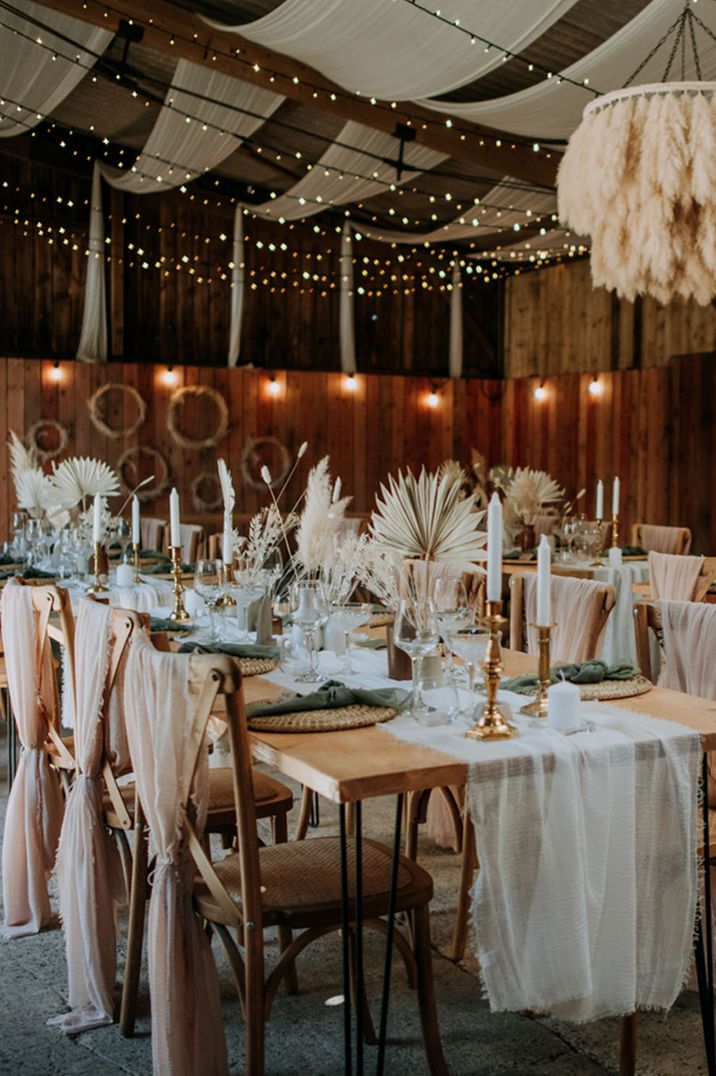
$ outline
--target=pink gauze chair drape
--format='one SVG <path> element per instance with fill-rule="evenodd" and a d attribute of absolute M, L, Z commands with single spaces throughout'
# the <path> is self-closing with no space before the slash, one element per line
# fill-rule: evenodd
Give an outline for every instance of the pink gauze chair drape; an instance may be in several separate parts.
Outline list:
<path fill-rule="evenodd" d="M 595 618 L 603 607 L 605 585 L 589 580 L 567 577 L 553 577 L 551 582 L 552 619 L 555 624 L 551 638 L 551 657 L 553 661 L 580 662 L 596 656 L 590 646 Z M 522 579 L 528 653 L 537 654 L 537 632 L 533 626 L 536 619 L 536 574 L 525 574 Z"/>
<path fill-rule="evenodd" d="M 63 798 L 58 776 L 52 769 L 44 746 L 50 725 L 57 720 L 57 700 L 49 641 L 45 642 L 38 662 L 38 616 L 33 609 L 31 589 L 12 580 L 6 584 L 2 599 L 2 628 L 10 701 L 22 748 L 7 807 L 2 858 L 3 891 L 5 914 L 3 936 L 14 937 L 39 932 L 51 919 L 51 911 L 47 883 L 54 864 L 63 815 Z"/>
<path fill-rule="evenodd" d="M 642 524 L 640 530 L 640 540 L 642 547 L 648 551 L 676 554 L 688 554 L 691 544 L 690 537 L 683 543 L 685 528 L 672 527 L 649 524 Z"/>
<path fill-rule="evenodd" d="M 126 727 L 139 795 L 151 831 L 152 851 L 156 856 L 149 913 L 148 941 L 153 1070 L 155 1076 L 228 1076 L 218 977 L 208 940 L 192 908 L 193 864 L 185 844 L 183 824 L 187 809 L 195 813 L 194 826 L 200 838 L 205 824 L 208 794 L 208 753 L 205 747 L 205 730 L 196 713 L 197 698 L 190 689 L 191 657 L 156 652 L 145 635 L 138 635 L 131 644 L 125 675 Z"/>
<path fill-rule="evenodd" d="M 648 561 L 651 596 L 654 598 L 681 601 L 692 601 L 703 563 L 703 557 L 670 554 L 650 551 L 648 555 Z"/>
<path fill-rule="evenodd" d="M 75 635 L 75 749 L 78 771 L 67 801 L 57 860 L 57 874 L 68 970 L 70 1012 L 54 1017 L 49 1022 L 68 1034 L 113 1023 L 113 995 L 116 967 L 116 904 L 121 891 L 116 850 L 104 825 L 102 816 L 104 737 L 103 706 L 109 668 L 111 637 L 111 608 L 93 601 L 82 601 L 78 612 Z"/>

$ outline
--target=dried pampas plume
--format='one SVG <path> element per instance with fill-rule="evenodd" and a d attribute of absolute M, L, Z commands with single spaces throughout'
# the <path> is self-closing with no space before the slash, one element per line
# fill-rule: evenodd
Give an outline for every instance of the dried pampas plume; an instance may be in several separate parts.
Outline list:
<path fill-rule="evenodd" d="M 342 528 L 346 509 L 351 497 L 333 499 L 335 487 L 329 472 L 329 457 L 325 456 L 309 473 L 306 489 L 303 509 L 296 534 L 297 557 L 307 572 L 313 572 L 321 568 L 324 562 L 330 558 L 334 542 L 334 538 Z M 340 494 L 340 485 L 337 485 L 337 494 Z"/>
<path fill-rule="evenodd" d="M 664 304 L 676 297 L 693 298 L 701 305 L 708 305 L 716 295 L 716 96 L 711 92 L 693 91 L 689 92 L 659 92 L 659 86 L 633 96 L 605 95 L 586 109 L 582 122 L 572 136 L 558 173 L 558 206 L 561 223 L 591 237 L 591 270 L 594 284 L 613 289 L 628 301 L 648 293 Z"/>

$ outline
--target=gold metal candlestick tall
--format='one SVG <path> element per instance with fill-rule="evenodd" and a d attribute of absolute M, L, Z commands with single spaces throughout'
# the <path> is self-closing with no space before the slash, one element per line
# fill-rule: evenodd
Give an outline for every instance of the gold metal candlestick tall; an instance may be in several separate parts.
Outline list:
<path fill-rule="evenodd" d="M 601 566 L 602 561 L 601 559 L 603 539 L 602 537 L 603 527 L 603 521 L 599 518 L 596 522 L 597 526 L 597 531 L 596 546 L 594 554 L 594 558 L 591 565 L 596 567 Z"/>
<path fill-rule="evenodd" d="M 222 562 L 219 578 L 222 586 L 228 588 L 232 581 L 232 564 L 227 564 Z M 224 593 L 218 600 L 217 605 L 218 609 L 225 609 L 233 607 L 237 604 L 233 596 L 227 588 Z"/>
<path fill-rule="evenodd" d="M 179 622 L 185 622 L 191 619 L 184 606 L 183 595 L 185 589 L 182 583 L 181 556 L 181 547 L 175 547 L 171 547 L 172 571 L 174 581 L 173 585 L 174 597 L 174 607 L 168 619 Z"/>
<path fill-rule="evenodd" d="M 550 667 L 550 648 L 552 625 L 547 626 L 533 625 L 537 630 L 538 642 L 538 693 L 535 700 L 521 708 L 520 713 L 546 720 L 548 709 L 548 691 L 551 682 Z"/>
<path fill-rule="evenodd" d="M 619 514 L 612 516 L 612 539 L 611 543 L 612 547 L 619 547 Z"/>
<path fill-rule="evenodd" d="M 500 632 L 505 627 L 507 622 L 501 615 L 502 601 L 488 601 L 486 605 L 486 614 L 481 620 L 488 630 L 488 641 L 483 667 L 485 675 L 485 691 L 487 697 L 481 711 L 481 715 L 475 725 L 467 730 L 466 737 L 481 740 L 510 738 L 516 734 L 516 730 L 508 721 L 506 716 L 499 708 L 496 697 L 502 670 L 500 643 Z"/>
<path fill-rule="evenodd" d="M 133 561 L 135 573 L 134 581 L 136 585 L 141 582 L 140 573 L 140 545 L 136 543 L 133 543 Z"/>
<path fill-rule="evenodd" d="M 96 594 L 108 592 L 108 588 L 102 584 L 100 576 L 101 574 L 101 554 L 102 546 L 101 542 L 94 542 L 94 583 L 88 588 L 88 592 Z"/>

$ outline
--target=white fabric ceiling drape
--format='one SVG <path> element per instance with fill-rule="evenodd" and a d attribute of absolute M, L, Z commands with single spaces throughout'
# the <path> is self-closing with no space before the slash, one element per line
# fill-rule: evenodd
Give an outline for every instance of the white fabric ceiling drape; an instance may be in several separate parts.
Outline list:
<path fill-rule="evenodd" d="M 583 109 L 594 97 L 588 90 L 559 80 L 556 76 L 519 92 L 500 98 L 468 103 L 451 103 L 421 100 L 420 104 L 463 119 L 493 126 L 501 130 L 544 140 L 568 138 L 580 122 Z M 605 92 L 621 87 L 683 10 L 683 0 L 654 0 L 625 26 L 590 53 L 561 73 L 578 83 L 587 78 L 592 89 Z M 716 43 L 701 32 L 697 37 L 702 73 L 706 79 L 716 76 Z M 668 59 L 668 47 L 660 49 L 639 74 L 638 80 L 642 85 L 658 81 L 662 78 Z M 698 4 L 697 14 L 716 34 L 716 3 Z M 696 78 L 693 61 L 687 56 L 685 78 Z M 676 66 L 680 76 L 680 60 L 676 59 Z"/>
<path fill-rule="evenodd" d="M 85 304 L 77 358 L 87 361 L 107 361 L 106 304 L 104 270 L 104 221 L 102 212 L 100 174 L 112 187 L 137 194 L 155 193 L 186 183 L 217 166 L 268 119 L 284 100 L 280 95 L 182 60 L 177 65 L 170 89 L 149 138 L 132 168 L 125 172 L 96 163 L 93 182 Z"/>
<path fill-rule="evenodd" d="M 278 8 L 252 23 L 228 27 L 254 42 L 299 59 L 351 91 L 394 101 L 443 94 L 485 74 L 501 63 L 504 49 L 520 52 L 572 7 L 576 0 L 522 0 L 518 3 L 496 0 L 453 0 L 443 14 L 500 46 L 486 51 L 483 44 L 405 0 L 286 0 Z"/>
<path fill-rule="evenodd" d="M 452 289 L 450 297 L 450 327 L 448 361 L 449 377 L 454 378 L 460 378 L 462 373 L 463 359 L 463 311 L 462 304 L 463 292 L 460 263 L 455 261 L 452 274 Z"/>
<path fill-rule="evenodd" d="M 0 97 L 4 102 L 0 107 L 0 137 L 16 136 L 35 126 L 65 99 L 94 64 L 96 54 L 101 54 L 112 39 L 114 33 L 60 13 L 28 0 L 23 0 L 22 15 L 5 10 L 0 10 Z"/>

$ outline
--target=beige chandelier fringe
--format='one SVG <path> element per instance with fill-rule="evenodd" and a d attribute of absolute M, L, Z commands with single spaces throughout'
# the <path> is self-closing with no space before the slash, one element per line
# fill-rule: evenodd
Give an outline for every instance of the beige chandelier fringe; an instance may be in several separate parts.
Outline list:
<path fill-rule="evenodd" d="M 648 293 L 664 304 L 676 297 L 692 298 L 707 306 L 716 295 L 716 98 L 713 83 L 696 92 L 689 90 L 665 92 L 663 87 L 643 87 L 643 92 L 619 97 L 603 107 L 590 106 L 570 140 L 558 174 L 558 205 L 561 222 L 579 233 L 592 236 L 591 269 L 594 284 L 612 289 L 628 300 Z"/>

